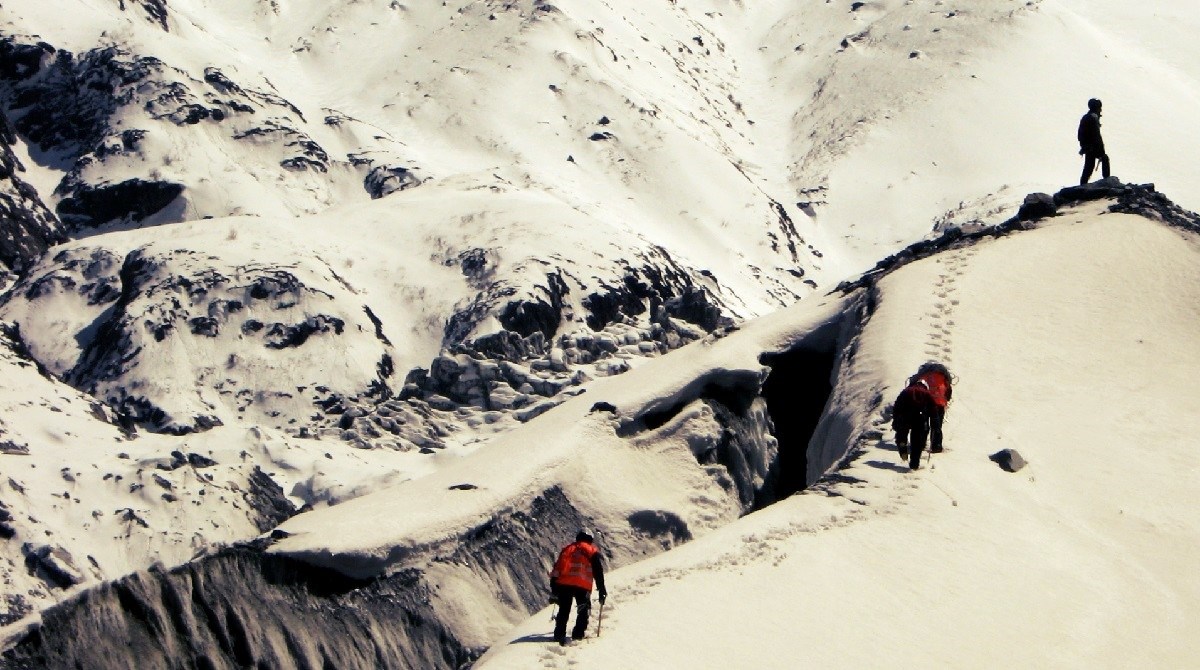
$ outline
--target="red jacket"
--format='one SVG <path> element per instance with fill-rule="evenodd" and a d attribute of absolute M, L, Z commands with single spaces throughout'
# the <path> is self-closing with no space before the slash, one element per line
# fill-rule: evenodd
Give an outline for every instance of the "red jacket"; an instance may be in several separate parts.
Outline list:
<path fill-rule="evenodd" d="M 566 586 L 575 586 L 588 591 L 592 591 L 594 573 L 593 566 L 599 563 L 598 559 L 599 549 L 594 545 L 585 541 L 578 541 L 567 546 L 562 550 L 551 572 L 551 582 Z"/>

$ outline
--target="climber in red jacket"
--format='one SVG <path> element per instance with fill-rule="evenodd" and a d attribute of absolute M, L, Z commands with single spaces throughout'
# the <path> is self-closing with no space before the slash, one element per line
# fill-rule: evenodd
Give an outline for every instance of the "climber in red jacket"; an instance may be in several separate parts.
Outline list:
<path fill-rule="evenodd" d="M 603 605 L 607 596 L 599 550 L 593 543 L 593 537 L 585 531 L 579 531 L 574 542 L 562 549 L 550 575 L 551 592 L 559 608 L 555 620 L 554 638 L 561 646 L 566 644 L 566 629 L 572 601 L 576 604 L 577 612 L 576 621 L 571 638 L 577 640 L 584 638 L 588 624 L 591 592 L 595 581 L 599 596 L 599 602 Z"/>

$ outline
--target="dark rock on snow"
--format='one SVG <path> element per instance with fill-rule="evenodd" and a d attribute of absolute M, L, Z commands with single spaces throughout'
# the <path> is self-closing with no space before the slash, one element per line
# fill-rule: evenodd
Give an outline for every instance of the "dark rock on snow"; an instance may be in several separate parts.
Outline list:
<path fill-rule="evenodd" d="M 184 185 L 170 182 L 154 182 L 137 179 L 132 179 L 116 184 L 95 186 L 79 185 L 73 193 L 59 202 L 57 212 L 63 222 L 72 229 L 93 227 L 115 220 L 140 221 L 160 211 L 176 199 L 184 190 Z"/>
<path fill-rule="evenodd" d="M 409 168 L 398 166 L 387 166 L 381 165 L 372 168 L 364 180 L 364 187 L 373 199 L 378 199 L 399 191 L 405 190 L 419 185 L 421 181 Z"/>
<path fill-rule="evenodd" d="M 34 546 L 27 543 L 22 547 L 27 568 L 32 573 L 36 574 L 54 587 L 61 588 L 68 588 L 84 581 L 84 577 L 76 566 L 70 554 L 61 547 L 48 545 Z"/>
<path fill-rule="evenodd" d="M 1044 193 L 1033 193 L 1026 196 L 1018 212 L 1017 217 L 1022 220 L 1032 220 L 1055 215 L 1057 212 L 1057 206 L 1054 197 Z"/>
<path fill-rule="evenodd" d="M 996 463 L 1003 469 L 1009 472 L 1015 473 L 1027 465 L 1027 461 L 1014 449 L 1004 449 L 989 456 L 989 459 Z"/>

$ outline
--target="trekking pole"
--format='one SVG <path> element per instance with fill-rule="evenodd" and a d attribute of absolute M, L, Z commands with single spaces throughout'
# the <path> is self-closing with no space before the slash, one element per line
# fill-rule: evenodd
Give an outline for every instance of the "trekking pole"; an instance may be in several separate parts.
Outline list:
<path fill-rule="evenodd" d="M 597 629 L 596 636 L 600 638 L 601 632 L 604 606 L 604 602 L 601 602 L 599 609 L 597 623 Z"/>

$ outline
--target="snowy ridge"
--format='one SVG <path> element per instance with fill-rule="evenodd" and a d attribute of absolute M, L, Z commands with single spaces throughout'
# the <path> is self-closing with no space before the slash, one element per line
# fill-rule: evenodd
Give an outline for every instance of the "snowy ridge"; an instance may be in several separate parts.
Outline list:
<path fill-rule="evenodd" d="M 603 636 L 564 649 L 532 643 L 550 640 L 545 611 L 534 614 L 472 667 L 484 668 L 641 667 L 649 657 L 664 667 L 794 667 L 795 659 L 838 667 L 1011 667 L 1018 664 L 1108 668 L 1188 665 L 1200 651 L 1190 633 L 1200 619 L 1192 564 L 1199 530 L 1184 511 L 1200 492 L 1188 450 L 1200 407 L 1187 389 L 1200 369 L 1190 330 L 1200 315 L 1195 306 L 1200 229 L 1194 214 L 1177 215 L 1152 191 L 1132 188 L 1118 200 L 1069 206 L 1014 233 L 952 245 L 876 278 L 870 318 L 858 336 L 855 360 L 844 368 L 829 408 L 856 412 L 863 437 L 844 466 L 813 488 L 672 551 L 610 574 Z M 946 428 L 947 450 L 913 474 L 896 455 L 886 412 L 901 383 L 926 357 L 946 362 L 958 378 Z M 1001 449 L 1016 449 L 1030 464 L 1013 475 L 989 458 Z M 1135 201 L 1149 217 L 1121 213 Z M 1024 641 L 1014 647 L 997 626 Z"/>

